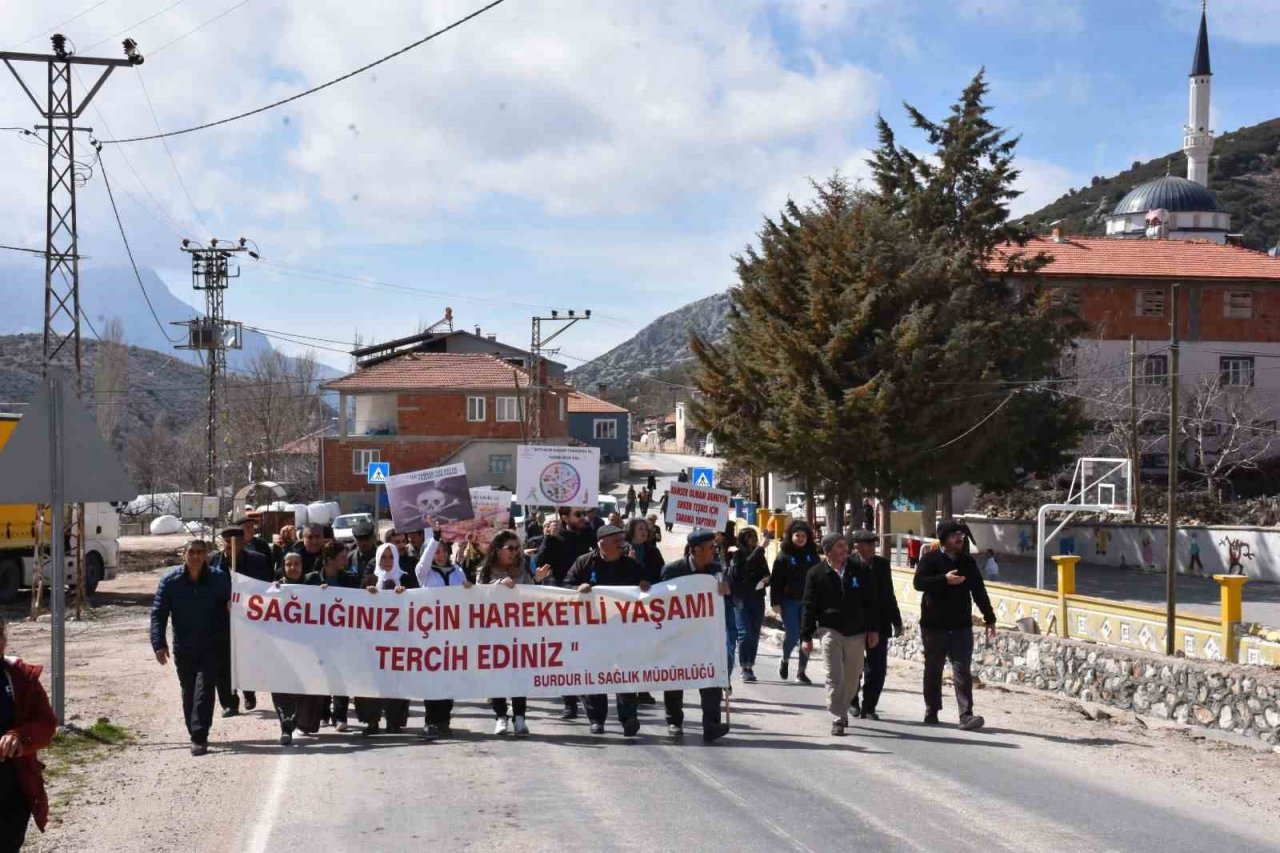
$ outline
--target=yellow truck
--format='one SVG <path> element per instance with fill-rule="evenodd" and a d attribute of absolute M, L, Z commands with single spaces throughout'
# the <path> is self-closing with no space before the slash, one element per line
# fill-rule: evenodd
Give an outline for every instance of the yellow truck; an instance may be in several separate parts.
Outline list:
<path fill-rule="evenodd" d="M 8 603 L 14 600 L 21 588 L 34 586 L 35 566 L 36 508 L 34 504 L 0 505 L 0 603 Z M 100 581 L 115 579 L 118 568 L 119 514 L 110 503 L 87 503 L 85 507 L 85 590 L 92 594 Z M 16 414 L 0 413 L 0 453 L 2 453 L 21 416 Z M 73 579 L 74 561 L 72 557 L 68 562 L 68 577 Z M 71 515 L 69 508 L 65 515 L 69 522 Z"/>

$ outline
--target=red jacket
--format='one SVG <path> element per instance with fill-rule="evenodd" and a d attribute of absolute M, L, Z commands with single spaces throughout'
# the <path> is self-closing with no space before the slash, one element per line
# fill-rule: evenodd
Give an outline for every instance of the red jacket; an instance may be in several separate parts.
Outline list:
<path fill-rule="evenodd" d="M 15 709 L 14 726 L 7 734 L 16 734 L 22 745 L 22 753 L 12 761 L 16 762 L 19 784 L 38 827 L 42 832 L 45 828 L 48 815 L 48 801 L 44 785 L 43 771 L 44 766 L 38 759 L 38 750 L 49 747 L 58 723 L 39 679 L 43 668 L 14 658 L 4 658 L 3 671 L 12 685 Z"/>

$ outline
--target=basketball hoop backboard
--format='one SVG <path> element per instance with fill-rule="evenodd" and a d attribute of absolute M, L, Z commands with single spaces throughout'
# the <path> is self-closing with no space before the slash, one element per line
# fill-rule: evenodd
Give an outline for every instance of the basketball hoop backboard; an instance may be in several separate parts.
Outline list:
<path fill-rule="evenodd" d="M 1130 460 L 1121 458 L 1086 457 L 1078 460 L 1066 503 L 1080 506 L 1082 510 L 1119 515 L 1130 515 L 1133 511 L 1132 468 Z"/>

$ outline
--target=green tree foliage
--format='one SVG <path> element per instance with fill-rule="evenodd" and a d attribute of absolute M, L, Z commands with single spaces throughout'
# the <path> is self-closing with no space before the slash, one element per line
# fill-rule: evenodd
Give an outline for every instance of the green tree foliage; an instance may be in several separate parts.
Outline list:
<path fill-rule="evenodd" d="M 699 362 L 697 417 L 714 431 L 729 458 L 816 482 L 826 481 L 843 493 L 856 481 L 887 494 L 919 497 L 958 482 L 1004 483 L 1026 470 L 1053 469 L 1077 439 L 1082 423 L 1077 409 L 1020 384 L 1052 377 L 1055 362 L 1080 328 L 1077 319 L 1026 278 L 1046 261 L 1018 250 L 1029 236 L 1007 220 L 1007 202 L 1016 196 L 1013 152 L 1017 142 L 987 120 L 986 85 L 979 73 L 943 122 L 934 122 L 908 106 L 912 123 L 933 146 L 928 158 L 900 146 L 887 122 L 880 122 L 881 145 L 872 159 L 874 189 L 854 189 L 838 175 L 815 187 L 816 199 L 804 208 L 790 201 L 739 258 L 727 338 L 717 346 L 696 338 L 691 343 Z"/>

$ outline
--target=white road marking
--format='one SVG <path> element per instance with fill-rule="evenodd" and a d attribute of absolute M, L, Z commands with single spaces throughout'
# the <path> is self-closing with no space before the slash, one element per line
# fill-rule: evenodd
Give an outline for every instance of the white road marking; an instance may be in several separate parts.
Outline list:
<path fill-rule="evenodd" d="M 278 759 L 261 809 L 253 826 L 253 831 L 246 849 L 250 853 L 264 853 L 268 848 L 272 832 L 283 798 L 290 766 L 289 755 L 281 754 Z"/>

